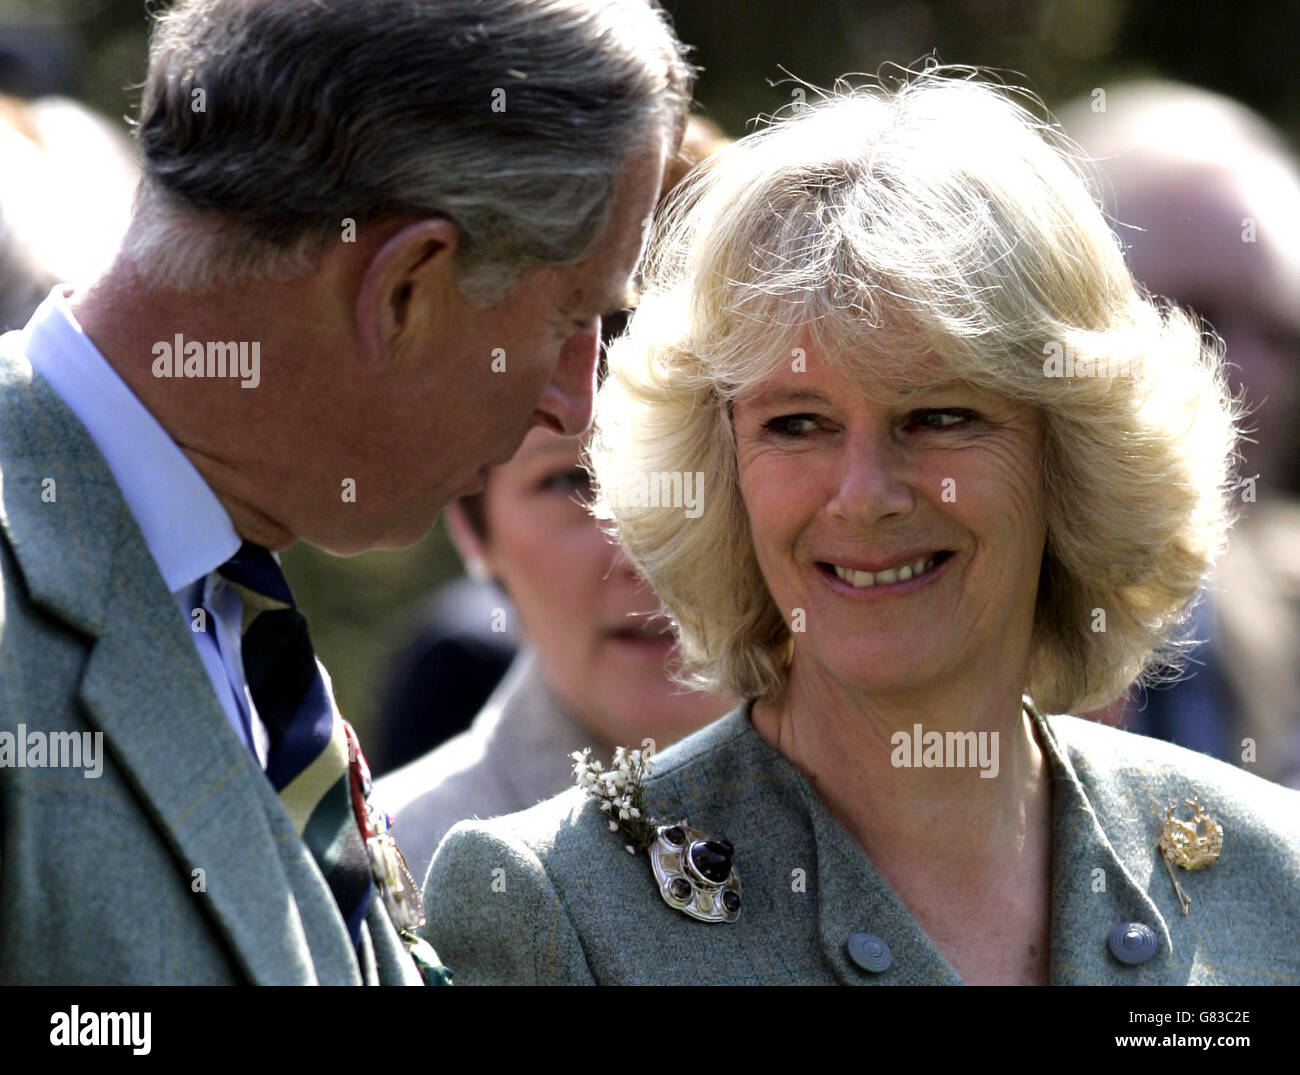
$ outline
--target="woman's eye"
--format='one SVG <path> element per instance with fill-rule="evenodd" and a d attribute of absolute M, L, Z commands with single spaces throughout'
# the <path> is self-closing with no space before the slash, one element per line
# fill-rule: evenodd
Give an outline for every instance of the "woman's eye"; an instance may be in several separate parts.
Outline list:
<path fill-rule="evenodd" d="M 573 469 L 555 473 L 544 477 L 540 485 L 541 490 L 545 492 L 556 492 L 569 496 L 577 495 L 581 499 L 585 501 L 589 499 L 591 494 L 591 486 L 590 477 L 584 469 L 580 468 Z"/>
<path fill-rule="evenodd" d="M 770 419 L 763 423 L 762 429 L 779 437 L 792 438 L 797 438 L 815 430 L 817 426 L 817 421 L 814 417 L 807 415 L 782 415 Z"/>
<path fill-rule="evenodd" d="M 936 409 L 913 412 L 910 418 L 910 425 L 926 429 L 940 430 L 970 424 L 977 416 L 971 411 L 960 409 Z"/>

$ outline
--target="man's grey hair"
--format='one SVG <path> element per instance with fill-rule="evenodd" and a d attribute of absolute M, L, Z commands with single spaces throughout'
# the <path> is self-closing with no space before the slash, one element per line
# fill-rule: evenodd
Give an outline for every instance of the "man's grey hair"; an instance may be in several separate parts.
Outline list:
<path fill-rule="evenodd" d="M 672 152 L 684 124 L 694 72 L 658 4 L 645 0 L 183 0 L 156 21 L 137 131 L 145 173 L 125 250 L 147 283 L 196 291 L 257 277 L 291 278 L 308 270 L 329 243 L 348 239 L 349 231 L 403 213 L 450 217 L 460 230 L 461 288 L 479 303 L 499 302 L 524 269 L 577 263 L 597 245 L 616 189 L 630 160 L 662 137 Z"/>

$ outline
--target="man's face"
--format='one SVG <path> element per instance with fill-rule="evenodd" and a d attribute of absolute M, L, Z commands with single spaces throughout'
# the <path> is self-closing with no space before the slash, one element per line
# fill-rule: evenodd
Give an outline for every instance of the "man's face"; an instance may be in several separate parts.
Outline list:
<path fill-rule="evenodd" d="M 356 480 L 356 500 L 328 513 L 329 534 L 302 533 L 305 540 L 342 554 L 378 547 L 403 547 L 423 537 L 446 501 L 481 489 L 485 469 L 508 461 L 533 425 L 577 436 L 591 423 L 601 315 L 623 307 L 645 242 L 644 220 L 653 212 L 665 161 L 665 146 L 661 140 L 633 159 L 616 194 L 606 232 L 590 256 L 574 266 L 530 271 L 505 301 L 489 310 L 472 304 L 457 291 L 425 336 L 381 374 L 347 386 L 355 395 L 354 420 L 335 432 L 333 454 Z"/>

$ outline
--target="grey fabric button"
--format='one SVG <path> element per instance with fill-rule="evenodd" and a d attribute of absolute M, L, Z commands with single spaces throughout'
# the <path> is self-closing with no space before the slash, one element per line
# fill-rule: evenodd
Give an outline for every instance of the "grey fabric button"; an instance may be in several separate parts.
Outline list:
<path fill-rule="evenodd" d="M 869 932 L 861 931 L 853 933 L 849 938 L 847 946 L 849 955 L 853 962 L 862 969 L 874 973 L 879 973 L 888 969 L 892 964 L 892 955 L 888 946 L 881 938 Z"/>
<path fill-rule="evenodd" d="M 1152 929 L 1142 922 L 1118 923 L 1110 932 L 1108 943 L 1111 953 L 1120 961 L 1126 964 L 1133 965 L 1144 963 L 1155 955 L 1158 945 L 1157 939 Z"/>

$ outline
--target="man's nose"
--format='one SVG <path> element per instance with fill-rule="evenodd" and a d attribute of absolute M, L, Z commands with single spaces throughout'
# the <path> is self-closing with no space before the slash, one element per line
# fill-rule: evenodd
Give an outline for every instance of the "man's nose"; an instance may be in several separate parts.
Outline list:
<path fill-rule="evenodd" d="M 906 450 L 885 427 L 846 434 L 843 451 L 839 459 L 834 491 L 828 509 L 831 515 L 859 527 L 869 527 L 888 517 L 906 515 L 915 508 L 915 493 L 910 479 Z"/>
<path fill-rule="evenodd" d="M 593 328 L 569 336 L 562 345 L 555 371 L 536 408 L 535 424 L 542 425 L 561 435 L 576 436 L 585 431 L 592 421 L 597 367 L 600 342 L 600 325 L 598 319 Z"/>

